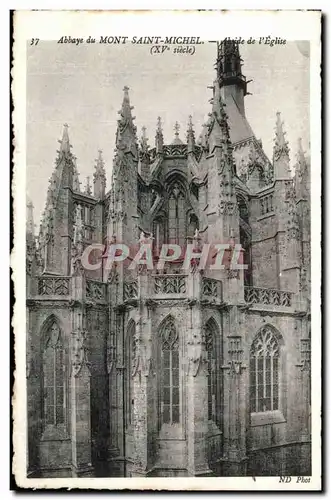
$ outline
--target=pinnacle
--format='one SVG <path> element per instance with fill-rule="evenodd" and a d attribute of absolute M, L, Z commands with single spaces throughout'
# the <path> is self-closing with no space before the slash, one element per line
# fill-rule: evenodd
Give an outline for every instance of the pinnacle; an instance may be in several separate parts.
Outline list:
<path fill-rule="evenodd" d="M 142 130 L 141 133 L 140 144 L 142 151 L 147 151 L 148 147 L 148 141 L 146 133 L 146 128 L 144 125 L 141 130 Z"/>
<path fill-rule="evenodd" d="M 174 126 L 175 136 L 174 140 L 173 140 L 172 144 L 175 145 L 183 144 L 183 143 L 179 137 L 179 133 L 180 127 L 179 123 L 176 121 Z"/>
<path fill-rule="evenodd" d="M 187 143 L 191 145 L 192 146 L 194 146 L 195 140 L 195 136 L 193 126 L 192 117 L 190 114 L 188 122 L 187 137 Z"/>
<path fill-rule="evenodd" d="M 162 135 L 162 123 L 160 115 L 157 119 L 157 133 L 161 133 Z"/>
<path fill-rule="evenodd" d="M 61 145 L 60 150 L 61 152 L 68 153 L 70 152 L 70 148 L 71 146 L 69 140 L 68 129 L 69 127 L 67 123 L 66 123 L 62 126 L 64 127 L 63 130 L 62 140 L 59 141 Z"/>
<path fill-rule="evenodd" d="M 282 122 L 281 117 L 281 113 L 278 111 L 276 114 L 276 126 L 275 130 L 276 130 L 274 141 L 275 142 L 274 147 L 274 154 L 276 151 L 276 156 L 279 156 L 280 153 L 289 155 L 288 154 L 289 152 L 288 143 L 285 138 L 286 133 L 283 128 L 284 123 Z"/>
<path fill-rule="evenodd" d="M 98 151 L 98 158 L 94 161 L 96 161 L 95 168 L 94 166 L 95 170 L 93 177 L 94 177 L 94 183 L 96 179 L 96 178 L 101 177 L 105 178 L 106 174 L 105 172 L 103 156 L 102 155 L 103 152 L 100 148 Z"/>
<path fill-rule="evenodd" d="M 92 195 L 92 191 L 90 183 L 90 178 L 91 177 L 87 176 L 86 181 L 85 192 L 86 194 L 91 196 Z"/>
<path fill-rule="evenodd" d="M 123 89 L 124 94 L 123 96 L 123 100 L 121 110 L 119 113 L 124 119 L 134 119 L 132 116 L 131 112 L 134 108 L 130 104 L 129 91 L 129 87 L 125 86 Z"/>

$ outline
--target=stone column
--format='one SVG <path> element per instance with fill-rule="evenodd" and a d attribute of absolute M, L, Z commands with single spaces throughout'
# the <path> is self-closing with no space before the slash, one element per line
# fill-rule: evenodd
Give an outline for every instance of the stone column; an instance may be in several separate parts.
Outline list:
<path fill-rule="evenodd" d="M 148 277 L 147 273 L 143 271 L 138 276 L 138 308 L 136 320 L 135 354 L 133 376 L 134 409 L 133 422 L 133 431 L 135 447 L 135 460 L 132 475 L 136 477 L 146 476 L 150 465 L 149 454 L 149 450 L 152 445 L 150 428 L 153 423 L 149 421 L 151 400 L 149 401 L 149 392 L 150 378 L 152 375 L 152 350 L 151 319 L 149 310 L 144 299 L 148 296 Z"/>
<path fill-rule="evenodd" d="M 200 301 L 202 281 L 202 275 L 197 271 L 190 272 L 187 279 L 188 285 L 189 307 L 187 313 L 188 314 L 187 347 L 188 368 L 186 377 L 187 425 L 188 471 L 190 476 L 207 476 L 212 475 L 212 471 L 209 469 L 207 451 L 208 417 L 208 402 L 207 373 L 206 369 L 207 365 Z"/>
<path fill-rule="evenodd" d="M 232 475 L 244 475 L 246 470 L 246 411 L 245 390 L 248 386 L 248 374 L 246 368 L 242 360 L 242 338 L 238 335 L 228 335 L 231 333 L 240 331 L 239 327 L 237 307 L 233 306 L 229 308 L 227 316 L 227 349 L 224 350 L 224 363 L 223 367 L 224 377 L 224 428 L 223 451 L 223 474 L 227 476 Z"/>
<path fill-rule="evenodd" d="M 86 343 L 87 333 L 85 329 L 85 314 L 84 310 L 85 280 L 84 276 L 77 276 L 72 278 L 74 303 L 72 314 L 72 323 L 73 327 L 70 350 L 71 348 L 71 423 L 72 445 L 72 473 L 73 477 L 93 477 L 93 472 L 92 462 L 91 421 L 90 388 L 90 374 Z"/>

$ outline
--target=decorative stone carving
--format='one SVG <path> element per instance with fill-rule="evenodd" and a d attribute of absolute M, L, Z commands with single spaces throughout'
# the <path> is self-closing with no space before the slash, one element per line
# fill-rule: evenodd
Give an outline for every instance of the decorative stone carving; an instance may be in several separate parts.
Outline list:
<path fill-rule="evenodd" d="M 106 297 L 105 290 L 105 285 L 104 283 L 91 280 L 86 280 L 86 299 L 90 300 L 103 301 L 104 301 Z"/>
<path fill-rule="evenodd" d="M 52 277 L 48 276 L 46 277 L 40 277 L 38 280 L 38 291 L 39 295 L 57 295 L 64 296 L 69 295 L 70 291 L 70 277 Z"/>
<path fill-rule="evenodd" d="M 217 297 L 221 298 L 220 293 L 221 281 L 210 278 L 203 278 L 202 283 L 202 295 L 208 296 L 211 297 Z"/>
<path fill-rule="evenodd" d="M 124 300 L 137 299 L 138 297 L 138 284 L 137 280 L 133 280 L 135 281 L 125 282 L 124 285 L 124 292 L 123 296 Z"/>
<path fill-rule="evenodd" d="M 88 351 L 86 343 L 87 332 L 79 328 L 76 331 L 72 332 L 73 339 L 72 360 L 72 373 L 76 378 L 78 375 L 85 364 L 89 372 L 90 368 L 90 364 L 88 360 Z"/>
<path fill-rule="evenodd" d="M 180 275 L 169 276 L 165 275 L 165 276 L 160 275 L 154 277 L 154 288 L 155 294 L 186 294 L 186 276 Z"/>
<path fill-rule="evenodd" d="M 263 304 L 277 306 L 288 307 L 292 307 L 292 301 L 293 293 L 289 292 L 272 289 L 268 289 L 252 287 L 245 287 L 244 292 L 245 302 L 251 304 Z"/>

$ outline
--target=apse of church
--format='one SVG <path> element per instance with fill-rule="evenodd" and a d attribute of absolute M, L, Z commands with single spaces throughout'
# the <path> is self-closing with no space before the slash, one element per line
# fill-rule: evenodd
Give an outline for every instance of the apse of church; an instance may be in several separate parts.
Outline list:
<path fill-rule="evenodd" d="M 291 172 L 284 124 L 278 112 L 275 121 L 275 137 L 272 162 L 268 158 L 246 119 L 245 106 L 248 82 L 243 74 L 238 45 L 230 41 L 217 44 L 217 62 L 209 116 L 198 139 L 190 116 L 185 134 L 175 121 L 173 142 L 165 144 L 161 118 L 156 116 L 155 145 L 149 146 L 145 127 L 138 138 L 127 86 L 119 114 L 110 189 L 106 189 L 106 165 L 99 150 L 92 175 L 81 190 L 77 162 L 69 138 L 69 126 L 65 125 L 48 191 L 38 237 L 34 235 L 33 202 L 27 204 L 27 333 L 28 477 L 103 477 L 310 475 L 310 380 L 310 161 L 299 140 L 294 177 Z M 187 244 L 200 256 L 204 244 L 241 244 L 244 270 L 226 267 L 215 269 L 190 264 L 189 270 L 182 269 Z M 120 261 L 107 270 L 108 244 L 120 242 L 138 250 L 144 240 L 152 244 L 153 268 L 142 264 L 133 269 Z M 158 268 L 163 244 L 179 245 L 181 251 L 175 258 Z M 92 243 L 100 246 L 90 258 L 96 270 L 85 269 L 81 255 Z"/>

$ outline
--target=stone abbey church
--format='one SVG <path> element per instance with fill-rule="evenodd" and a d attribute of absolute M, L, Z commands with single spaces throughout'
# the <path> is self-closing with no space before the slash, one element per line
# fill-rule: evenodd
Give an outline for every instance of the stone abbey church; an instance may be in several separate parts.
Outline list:
<path fill-rule="evenodd" d="M 288 145 L 280 113 L 276 115 L 273 160 L 269 160 L 250 126 L 244 110 L 247 85 L 237 44 L 229 40 L 217 44 L 217 63 L 209 116 L 198 138 L 190 118 L 185 140 L 176 126 L 172 144 L 164 144 L 161 119 L 157 119 L 154 145 L 148 146 L 145 129 L 138 139 L 126 86 L 118 121 L 110 189 L 106 190 L 106 171 L 101 151 L 94 167 L 93 184 L 81 190 L 76 159 L 69 142 L 68 125 L 64 126 L 38 236 L 34 236 L 33 205 L 28 200 L 26 233 L 27 297 L 27 347 L 28 477 L 145 477 L 297 475 L 311 475 L 310 372 L 310 161 L 299 140 L 294 173 L 290 170 Z M 183 272 L 182 256 L 166 265 L 162 271 L 141 265 L 132 271 L 121 261 L 106 270 L 107 242 L 123 242 L 130 247 L 139 246 L 142 233 L 153 242 L 153 259 L 157 262 L 161 245 L 170 242 L 184 246 L 193 241 L 197 248 L 207 243 L 241 243 L 245 270 L 200 268 L 195 265 Z M 90 244 L 99 242 L 100 252 L 94 255 L 95 270 L 85 269 L 80 256 Z"/>

